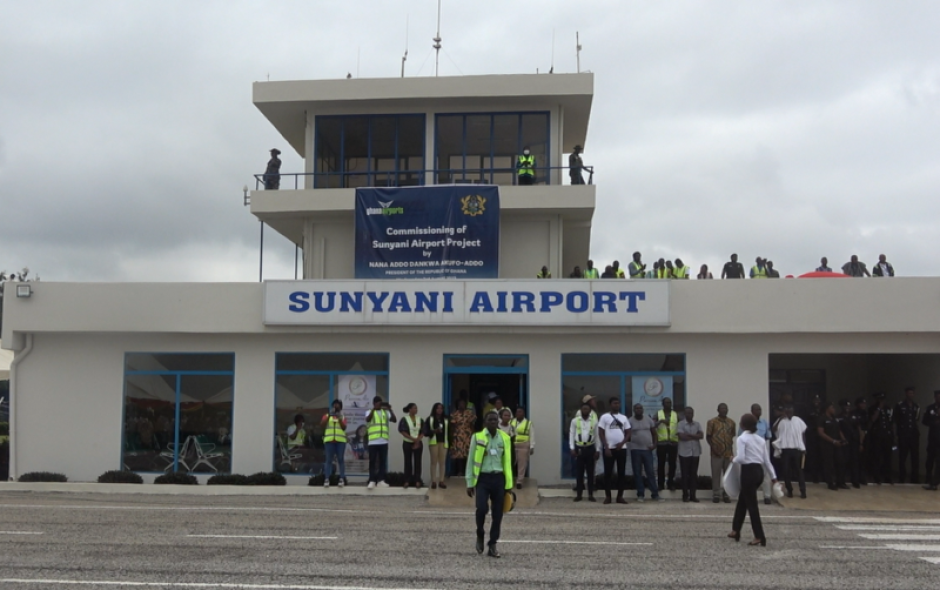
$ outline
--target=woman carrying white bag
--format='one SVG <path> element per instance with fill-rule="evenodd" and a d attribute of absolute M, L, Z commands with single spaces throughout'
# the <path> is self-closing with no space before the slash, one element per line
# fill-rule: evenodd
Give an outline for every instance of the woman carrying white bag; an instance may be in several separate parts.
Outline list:
<path fill-rule="evenodd" d="M 732 531 L 727 537 L 740 541 L 740 533 L 746 511 L 749 515 L 754 536 L 749 545 L 757 545 L 766 546 L 766 539 L 761 523 L 756 492 L 761 486 L 766 472 L 774 484 L 777 484 L 776 474 L 770 460 L 765 439 L 757 434 L 757 418 L 749 413 L 741 416 L 740 425 L 742 433 L 737 440 L 737 451 L 734 457 L 732 466 L 728 471 L 730 475 L 725 478 L 726 486 L 730 478 L 734 485 L 733 468 L 740 466 L 740 488 L 732 526 Z M 731 489 L 726 488 L 729 494 L 734 495 Z"/>

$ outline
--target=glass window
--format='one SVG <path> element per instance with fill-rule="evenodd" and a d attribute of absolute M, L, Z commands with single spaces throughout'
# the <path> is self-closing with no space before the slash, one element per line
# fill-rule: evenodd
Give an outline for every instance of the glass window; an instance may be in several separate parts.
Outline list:
<path fill-rule="evenodd" d="M 425 115 L 358 115 L 354 116 L 322 116 L 316 118 L 315 147 L 316 172 L 314 187 L 319 188 L 346 188 L 376 186 L 397 186 L 423 184 Z"/>
<path fill-rule="evenodd" d="M 667 397 L 671 399 L 676 410 L 682 411 L 686 405 L 685 356 L 681 354 L 563 354 L 562 359 L 562 405 L 563 409 L 561 429 L 563 443 L 561 461 L 563 478 L 571 478 L 574 470 L 568 447 L 568 435 L 571 420 L 576 416 L 585 395 L 595 396 L 595 410 L 599 416 L 608 410 L 608 400 L 613 397 L 620 399 L 622 413 L 629 416 L 635 403 L 643 404 L 646 414 L 652 414 L 662 408 L 662 400 Z"/>
<path fill-rule="evenodd" d="M 460 115 L 439 115 L 436 120 L 436 139 L 438 178 L 438 183 L 452 183 L 463 174 L 454 171 L 460 171 L 464 168 L 463 153 L 463 133 L 464 117 Z"/>
<path fill-rule="evenodd" d="M 274 446 L 274 469 L 283 473 L 314 474 L 323 473 L 325 465 L 324 422 L 334 400 L 343 401 L 343 414 L 347 420 L 347 442 L 344 453 L 346 475 L 368 474 L 368 458 L 366 454 L 365 417 L 376 394 L 388 400 L 388 354 L 340 353 L 278 353 L 276 357 L 276 389 L 275 393 L 276 415 Z"/>
<path fill-rule="evenodd" d="M 150 354 L 132 353 L 125 356 L 125 403 L 123 437 L 123 468 L 134 471 L 161 472 L 228 473 L 231 469 L 234 354 L 180 354 L 164 353 Z"/>

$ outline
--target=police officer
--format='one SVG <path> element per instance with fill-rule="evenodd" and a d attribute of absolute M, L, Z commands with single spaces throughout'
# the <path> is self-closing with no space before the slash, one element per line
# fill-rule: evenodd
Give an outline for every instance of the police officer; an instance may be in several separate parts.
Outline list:
<path fill-rule="evenodd" d="M 860 488 L 862 480 L 861 451 L 861 444 L 862 436 L 861 425 L 863 421 L 861 417 L 855 413 L 853 405 L 849 400 L 844 399 L 839 402 L 842 412 L 838 419 L 843 436 L 847 443 L 844 448 L 844 456 L 848 478 L 853 488 Z"/>
<path fill-rule="evenodd" d="M 822 405 L 823 413 L 817 429 L 820 440 L 820 446 L 824 469 L 824 474 L 829 490 L 849 489 L 845 482 L 845 465 L 843 449 L 847 444 L 840 425 L 836 417 L 835 408 L 832 402 L 824 402 Z"/>
<path fill-rule="evenodd" d="M 484 416 L 484 429 L 472 436 L 469 451 L 469 460 L 466 472 L 467 493 L 469 497 L 476 498 L 476 548 L 478 555 L 484 552 L 485 520 L 487 512 L 491 512 L 492 518 L 487 555 L 496 558 L 502 557 L 495 547 L 499 539 L 505 495 L 513 487 L 513 480 L 511 463 L 512 445 L 509 435 L 498 429 L 499 418 L 497 412 L 491 411 Z"/>
<path fill-rule="evenodd" d="M 899 455 L 899 483 L 904 483 L 906 478 L 906 465 L 908 457 L 910 457 L 911 467 L 911 474 L 910 483 L 918 483 L 919 467 L 919 421 L 920 407 L 914 402 L 915 390 L 914 386 L 907 386 L 904 391 L 904 399 L 895 406 L 893 416 L 896 432 Z"/>
<path fill-rule="evenodd" d="M 536 163 L 535 158 L 530 151 L 529 146 L 525 146 L 522 155 L 518 156 L 516 165 L 519 185 L 533 185 L 535 178 L 535 169 Z"/>
<path fill-rule="evenodd" d="M 856 399 L 853 416 L 858 423 L 860 432 L 859 462 L 860 464 L 860 485 L 868 485 L 869 478 L 868 469 L 869 464 L 867 451 L 868 447 L 867 435 L 868 431 L 868 414 L 867 401 L 863 395 Z"/>
<path fill-rule="evenodd" d="M 867 443 L 869 458 L 869 473 L 876 484 L 881 485 L 882 482 L 892 484 L 891 469 L 891 455 L 893 444 L 892 413 L 885 400 L 886 394 L 882 392 L 874 393 L 874 403 L 869 412 Z"/>
<path fill-rule="evenodd" d="M 926 468 L 926 478 L 927 484 L 924 489 L 933 491 L 937 491 L 940 484 L 940 390 L 935 390 L 934 395 L 935 403 L 927 407 L 922 420 L 922 424 L 928 428 L 928 434 Z"/>

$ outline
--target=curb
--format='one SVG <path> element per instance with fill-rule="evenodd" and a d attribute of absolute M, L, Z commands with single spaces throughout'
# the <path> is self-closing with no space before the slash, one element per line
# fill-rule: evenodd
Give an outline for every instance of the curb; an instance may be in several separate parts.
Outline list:
<path fill-rule="evenodd" d="M 427 489 L 407 489 L 394 487 L 369 489 L 364 486 L 351 485 L 343 488 L 335 487 L 327 488 L 303 485 L 269 486 L 224 486 L 158 484 L 125 484 L 73 483 L 40 483 L 0 482 L 0 492 L 42 492 L 65 493 L 118 494 L 180 496 L 384 496 L 427 496 Z"/>

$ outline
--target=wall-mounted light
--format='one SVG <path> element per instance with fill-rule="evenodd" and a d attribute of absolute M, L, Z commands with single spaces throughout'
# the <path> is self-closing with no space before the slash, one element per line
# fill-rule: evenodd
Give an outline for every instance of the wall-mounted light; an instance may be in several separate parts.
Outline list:
<path fill-rule="evenodd" d="M 31 284 L 16 284 L 16 296 L 19 298 L 27 298 L 31 297 Z"/>

